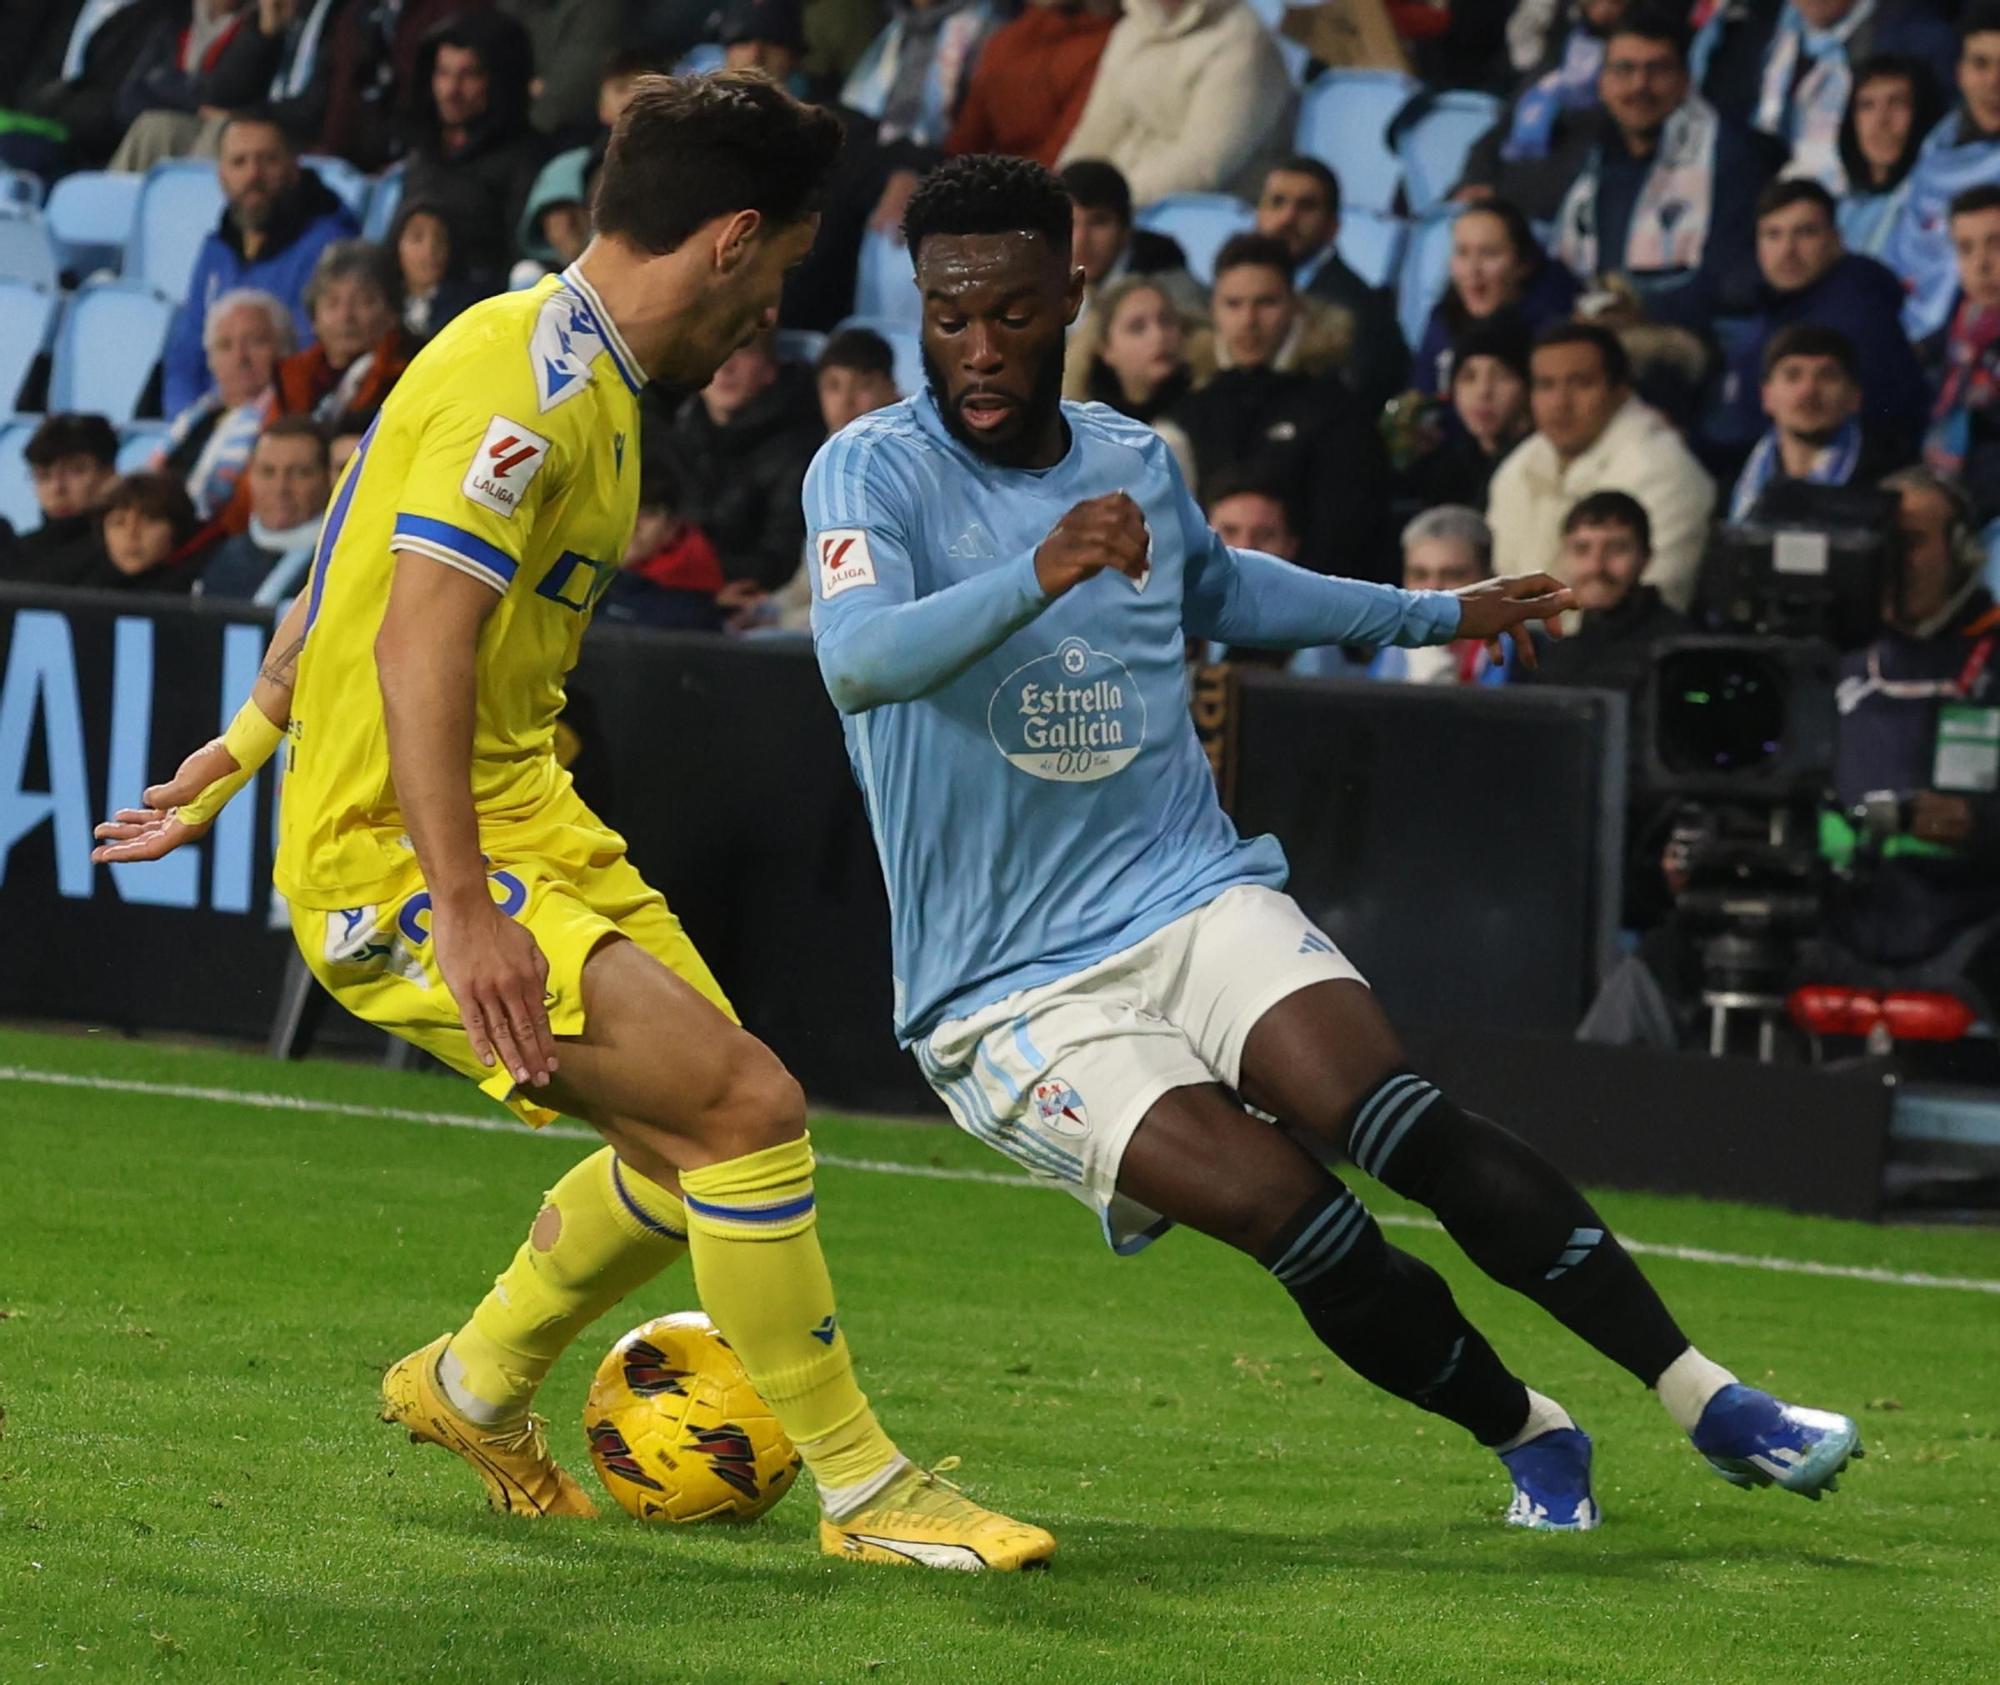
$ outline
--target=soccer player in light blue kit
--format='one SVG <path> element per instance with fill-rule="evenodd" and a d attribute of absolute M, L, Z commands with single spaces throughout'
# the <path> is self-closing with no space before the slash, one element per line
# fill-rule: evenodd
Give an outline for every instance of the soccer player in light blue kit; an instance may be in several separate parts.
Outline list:
<path fill-rule="evenodd" d="M 1285 647 L 1339 643 L 1414 646 L 1502 634 L 1561 614 L 1569 595 L 1543 574 L 1426 594 L 1318 576 L 1214 537 L 1157 435 L 1103 407 L 1059 402 L 1064 333 L 1079 309 L 1084 276 L 1069 261 L 1070 203 L 1056 179 L 1030 162 L 977 155 L 947 162 L 913 196 L 904 226 L 923 299 L 927 392 L 853 423 L 823 446 L 806 481 L 817 656 L 863 791 L 891 899 L 896 1029 L 961 1127 L 1092 1205 L 1120 1253 L 1180 1222 L 1248 1253 L 1279 1279 L 1327 1348 L 1374 1384 L 1458 1423 L 1499 1454 L 1515 1486 L 1508 1521 L 1545 1530 L 1595 1527 L 1590 1441 L 1560 1406 L 1511 1375 L 1430 1267 L 1395 1247 L 1301 1137 L 1431 1208 L 1468 1255 L 1648 1385 L 1725 1479 L 1819 1496 L 1861 1446 L 1849 1417 L 1782 1404 L 1698 1352 L 1590 1204 L 1533 1149 L 1413 1073 L 1358 971 L 1283 891 L 1287 862 L 1273 837 L 1242 838 L 1222 811 L 1190 720 L 1185 638 Z"/>

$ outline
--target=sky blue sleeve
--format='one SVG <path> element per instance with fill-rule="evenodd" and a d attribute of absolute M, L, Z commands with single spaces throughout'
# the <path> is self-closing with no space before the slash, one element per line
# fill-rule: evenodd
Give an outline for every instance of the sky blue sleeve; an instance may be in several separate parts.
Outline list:
<path fill-rule="evenodd" d="M 1459 601 L 1449 593 L 1405 591 L 1395 587 L 1317 574 L 1261 552 L 1232 550 L 1209 529 L 1196 503 L 1183 491 L 1183 529 L 1188 555 L 1183 594 L 1183 626 L 1191 635 L 1228 643 L 1287 649 L 1339 644 L 1414 647 L 1447 643 L 1455 637 L 1462 616 Z"/>
<path fill-rule="evenodd" d="M 1037 582 L 1032 551 L 926 597 L 917 595 L 908 534 L 907 497 L 876 437 L 866 431 L 839 433 L 821 449 L 806 477 L 804 496 L 813 605 L 811 623 L 822 678 L 837 709 L 845 715 L 923 697 L 947 683 L 1041 613 L 1048 601 Z"/>

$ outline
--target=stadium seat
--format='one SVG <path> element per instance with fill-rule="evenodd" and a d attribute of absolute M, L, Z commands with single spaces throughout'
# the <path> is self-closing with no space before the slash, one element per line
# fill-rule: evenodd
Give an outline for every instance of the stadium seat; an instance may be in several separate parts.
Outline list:
<path fill-rule="evenodd" d="M 325 186 L 343 201 L 358 224 L 365 221 L 374 185 L 370 177 L 351 162 L 335 156 L 322 154 L 310 154 L 299 157 L 300 166 L 313 172 Z"/>
<path fill-rule="evenodd" d="M 124 273 L 175 304 L 185 298 L 199 249 L 208 234 L 218 226 L 224 203 L 214 162 L 183 158 L 157 164 L 146 174 L 140 190 L 132 251 Z"/>
<path fill-rule="evenodd" d="M 119 446 L 115 465 L 122 474 L 143 470 L 151 456 L 167 440 L 169 429 L 165 422 L 140 422 L 125 425 L 119 429 Z"/>
<path fill-rule="evenodd" d="M 23 281 L 42 288 L 54 289 L 59 283 L 57 255 L 47 226 L 40 212 L 30 206 L 0 206 L 0 279 Z"/>
<path fill-rule="evenodd" d="M 837 324 L 836 332 L 851 328 L 866 328 L 880 335 L 890 345 L 894 362 L 894 377 L 900 394 L 906 398 L 924 390 L 925 382 L 921 346 L 916 324 L 898 319 L 854 315 Z"/>
<path fill-rule="evenodd" d="M 1302 93 L 1295 133 L 1296 148 L 1329 164 L 1341 183 L 1343 206 L 1386 213 L 1394 209 L 1402 177 L 1402 165 L 1387 141 L 1388 126 L 1420 84 L 1399 72 L 1384 70 L 1337 69 L 1328 72 Z"/>
<path fill-rule="evenodd" d="M 906 246 L 898 236 L 870 232 L 863 239 L 856 276 L 855 315 L 887 319 L 913 327 L 921 319 L 921 302 L 914 283 L 913 270 Z"/>
<path fill-rule="evenodd" d="M 131 421 L 162 351 L 175 306 L 150 288 L 137 282 L 106 280 L 84 284 L 73 296 L 57 334 L 50 384 L 49 408 L 52 412 L 73 410 L 104 414 L 116 425 Z"/>
<path fill-rule="evenodd" d="M 1457 184 L 1472 146 L 1493 127 L 1502 114 L 1502 103 L 1490 95 L 1468 91 L 1449 91 L 1425 97 L 1423 108 L 1405 125 L 1400 125 L 1394 148 L 1401 165 L 1405 198 L 1411 215 L 1422 216 L 1441 206 Z"/>
<path fill-rule="evenodd" d="M 1342 260 L 1373 287 L 1393 286 L 1397 277 L 1406 229 L 1402 219 L 1392 215 L 1343 207 L 1335 246 Z"/>
<path fill-rule="evenodd" d="M 44 198 L 44 187 L 40 177 L 26 170 L 6 168 L 0 170 L 0 203 L 25 205 L 40 207 Z"/>
<path fill-rule="evenodd" d="M 1255 218 L 1254 207 L 1231 195 L 1215 193 L 1186 193 L 1164 197 L 1136 213 L 1137 226 L 1175 239 L 1185 252 L 1190 273 L 1205 287 L 1213 283 L 1215 257 L 1226 240 L 1253 227 Z"/>
<path fill-rule="evenodd" d="M 49 332 L 59 301 L 55 292 L 16 280 L 0 280 L 0 415 L 11 415 L 18 410 L 21 393 L 37 356 L 48 339 Z"/>
<path fill-rule="evenodd" d="M 362 231 L 365 238 L 379 242 L 386 239 L 400 205 L 403 188 L 403 167 L 397 164 L 374 180 L 362 221 Z"/>
<path fill-rule="evenodd" d="M 725 61 L 725 48 L 718 43 L 704 42 L 693 46 L 674 63 L 671 74 L 681 76 L 702 74 L 722 69 Z"/>
<path fill-rule="evenodd" d="M 775 334 L 774 345 L 775 353 L 780 361 L 813 365 L 824 350 L 828 339 L 828 335 L 808 330 L 780 330 Z"/>
<path fill-rule="evenodd" d="M 129 173 L 78 171 L 59 180 L 50 194 L 45 215 L 63 270 L 82 277 L 100 269 L 121 269 L 133 234 L 143 178 Z"/>
<path fill-rule="evenodd" d="M 33 530 L 42 524 L 40 509 L 34 495 L 32 481 L 24 453 L 36 422 L 13 422 L 0 429 L 0 517 L 8 521 L 18 534 Z"/>
<path fill-rule="evenodd" d="M 1448 281 L 1452 228 L 1462 207 L 1447 205 L 1417 221 L 1409 231 L 1398 280 L 1398 320 L 1408 344 L 1419 345 L 1431 311 L 1442 294 Z"/>

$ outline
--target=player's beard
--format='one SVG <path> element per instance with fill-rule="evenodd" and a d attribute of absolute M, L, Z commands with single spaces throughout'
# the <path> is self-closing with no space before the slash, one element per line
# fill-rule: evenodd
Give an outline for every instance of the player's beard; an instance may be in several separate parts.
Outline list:
<path fill-rule="evenodd" d="M 949 396 L 946 382 L 927 345 L 922 349 L 927 387 L 949 433 L 974 454 L 1004 466 L 1020 466 L 1042 438 L 1058 410 L 1062 396 L 1065 338 L 1059 335 L 1037 373 L 1020 411 L 1020 425 L 1003 440 L 994 440 L 966 426 Z"/>

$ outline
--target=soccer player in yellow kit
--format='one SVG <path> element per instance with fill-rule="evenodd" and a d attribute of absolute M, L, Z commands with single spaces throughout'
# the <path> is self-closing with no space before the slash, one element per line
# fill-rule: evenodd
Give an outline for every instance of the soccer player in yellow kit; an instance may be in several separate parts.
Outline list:
<path fill-rule="evenodd" d="M 253 695 L 230 729 L 99 831 L 101 860 L 154 858 L 199 835 L 283 739 L 288 757 L 276 875 L 309 968 L 354 1013 L 431 1051 L 534 1125 L 563 1112 L 590 1121 L 609 1143 L 552 1188 L 516 1257 L 465 1325 L 396 1363 L 384 1379 L 384 1418 L 458 1454 L 480 1474 L 494 1507 L 528 1515 L 590 1515 L 591 1501 L 550 1455 L 531 1395 L 578 1331 L 686 1252 L 701 1299 L 819 1482 L 822 1549 L 854 1559 L 973 1569 L 1026 1567 L 1054 1551 L 1048 1533 L 986 1510 L 901 1455 L 857 1388 L 816 1234 L 812 1160 L 800 1089 L 774 1056 L 746 1032 L 674 917 L 577 794 L 552 753 L 564 684 L 596 600 L 615 575 L 635 523 L 639 477 L 637 393 L 648 377 L 695 388 L 774 315 L 785 272 L 809 250 L 818 220 L 810 207 L 841 141 L 837 123 L 754 73 L 643 81 L 614 132 L 597 192 L 595 241 L 563 275 L 466 310 L 412 363 L 343 473 L 324 521 L 307 590 L 281 622 Z"/>

